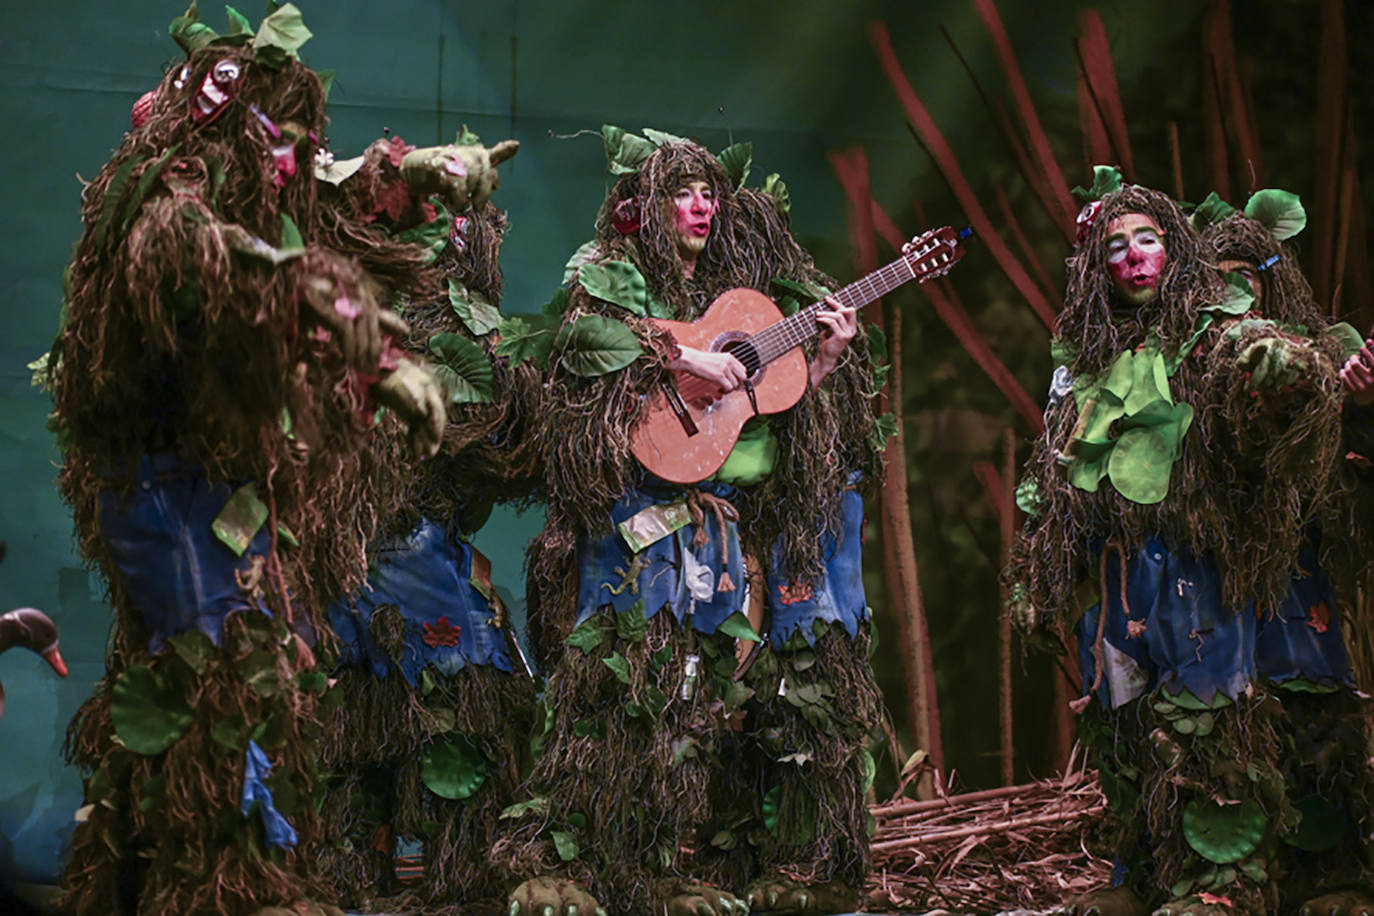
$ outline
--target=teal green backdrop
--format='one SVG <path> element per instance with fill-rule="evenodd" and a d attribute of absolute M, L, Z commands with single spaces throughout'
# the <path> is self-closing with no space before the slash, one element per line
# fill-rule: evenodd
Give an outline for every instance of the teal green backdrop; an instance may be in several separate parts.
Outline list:
<path fill-rule="evenodd" d="M 647 125 L 694 137 L 718 150 L 734 139 L 754 142 L 754 182 L 779 171 L 792 188 L 794 229 L 831 274 L 850 275 L 843 197 L 825 159 L 826 151 L 862 143 L 869 152 L 876 195 L 900 212 L 915 186 L 938 187 L 872 54 L 864 26 L 875 17 L 888 21 L 902 62 L 958 148 L 986 149 L 989 128 L 966 78 L 938 34 L 945 24 L 981 74 L 996 74 L 985 36 L 969 4 L 822 0 L 747 3 L 700 0 L 689 3 L 492 0 L 483 4 L 419 0 L 306 2 L 305 21 L 315 34 L 301 54 L 310 66 L 339 72 L 330 103 L 332 148 L 342 159 L 388 130 L 420 145 L 450 141 L 464 122 L 489 142 L 514 136 L 523 148 L 503 172 L 497 203 L 508 209 L 512 224 L 503 255 L 507 312 L 534 312 L 558 283 L 566 256 L 587 238 L 607 182 L 598 138 L 556 139 L 609 121 L 634 130 Z M 100 582 L 74 556 L 71 520 L 52 486 L 57 457 L 44 426 L 48 397 L 31 387 L 25 364 L 45 351 L 57 324 L 64 264 L 79 233 L 79 181 L 96 173 L 127 129 L 131 103 L 179 56 L 166 30 L 179 5 L 145 1 L 5 4 L 0 13 L 0 119 L 11 131 L 0 150 L 4 220 L 0 224 L 0 533 L 9 550 L 0 568 L 0 609 L 33 604 L 56 618 L 72 675 L 60 682 L 35 655 L 16 651 L 0 658 L 9 709 L 0 723 L 0 871 L 40 880 L 54 876 L 80 795 L 80 775 L 61 763 L 64 727 L 99 675 L 110 621 Z M 1070 45 L 1077 4 L 1004 4 L 1002 11 L 1028 73 L 1047 73 L 1032 91 L 1072 97 Z M 498 582 L 520 601 L 523 546 L 541 522 L 533 509 L 525 514 L 497 513 L 477 541 L 496 564 Z M 1120 67 L 1128 72 L 1151 54 L 1138 4 L 1106 4 Z M 220 28 L 223 11 L 207 2 L 201 17 Z M 960 215 L 948 205 L 931 219 L 955 223 Z M 255 22 L 262 14 L 255 1 L 241 10 Z"/>

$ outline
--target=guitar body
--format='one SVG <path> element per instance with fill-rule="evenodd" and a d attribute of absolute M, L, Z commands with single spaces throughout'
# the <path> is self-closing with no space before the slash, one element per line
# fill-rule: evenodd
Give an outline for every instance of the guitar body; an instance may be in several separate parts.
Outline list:
<path fill-rule="evenodd" d="M 755 415 L 755 402 L 759 414 L 777 414 L 798 403 L 808 385 L 809 367 L 800 345 L 757 370 L 749 379 L 754 393 L 754 401 L 743 387 L 709 402 L 705 396 L 706 382 L 684 373 L 677 373 L 676 384 L 697 431 L 690 436 L 661 388 L 652 392 L 641 420 L 630 432 L 631 451 L 644 467 L 665 480 L 678 483 L 697 483 L 716 473 L 731 452 L 745 423 Z M 709 351 L 729 350 L 732 345 L 783 320 L 783 315 L 774 302 L 761 292 L 747 288 L 737 288 L 720 295 L 700 318 L 692 322 L 657 320 L 653 322 L 671 332 L 679 345 Z"/>

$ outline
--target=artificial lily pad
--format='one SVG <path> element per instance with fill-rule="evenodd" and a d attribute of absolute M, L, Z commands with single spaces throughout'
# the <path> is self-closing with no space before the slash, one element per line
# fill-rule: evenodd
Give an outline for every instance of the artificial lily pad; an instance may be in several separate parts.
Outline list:
<path fill-rule="evenodd" d="M 421 777 L 426 786 L 439 797 L 454 800 L 462 800 L 471 796 L 485 783 L 488 773 L 488 761 L 479 746 L 465 735 L 457 733 L 435 740 L 425 753 L 421 762 Z"/>
<path fill-rule="evenodd" d="M 480 346 L 462 335 L 454 333 L 441 333 L 430 337 L 429 348 L 442 363 L 435 367 L 435 375 L 446 390 L 452 403 L 488 403 L 492 397 L 493 372 L 486 354 Z"/>
<path fill-rule="evenodd" d="M 586 315 L 561 329 L 554 342 L 554 349 L 561 351 L 561 362 L 568 371 L 583 377 L 595 377 L 623 368 L 639 357 L 643 351 L 633 332 L 621 322 L 598 315 Z"/>
<path fill-rule="evenodd" d="M 150 755 L 161 753 L 177 741 L 191 724 L 192 712 L 181 690 L 148 666 L 131 666 L 115 682 L 110 713 L 116 734 L 124 745 L 136 753 Z"/>
<path fill-rule="evenodd" d="M 598 298 L 616 305 L 639 316 L 645 316 L 647 309 L 647 292 L 645 280 L 637 268 L 626 261 L 613 260 L 595 264 L 585 264 L 578 270 L 578 280 L 588 293 Z"/>
<path fill-rule="evenodd" d="M 1209 798 L 1192 800 L 1185 808 L 1183 814 L 1183 827 L 1184 837 L 1192 849 L 1209 861 L 1219 864 L 1226 864 L 1240 861 L 1255 851 L 1262 841 L 1268 821 L 1259 803 L 1251 799 L 1234 805 L 1218 805 Z"/>

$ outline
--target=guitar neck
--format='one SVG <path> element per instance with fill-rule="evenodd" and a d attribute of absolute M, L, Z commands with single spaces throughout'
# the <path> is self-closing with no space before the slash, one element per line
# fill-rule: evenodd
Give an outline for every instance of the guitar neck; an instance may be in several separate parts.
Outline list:
<path fill-rule="evenodd" d="M 752 336 L 748 341 L 758 353 L 759 365 L 766 365 L 819 333 L 820 326 L 815 317 L 816 312 L 824 307 L 824 302 L 815 302 L 801 309 L 796 313 Z M 902 258 L 847 285 L 833 295 L 844 307 L 859 308 L 880 298 L 905 283 L 917 278 L 918 274 L 906 258 Z"/>

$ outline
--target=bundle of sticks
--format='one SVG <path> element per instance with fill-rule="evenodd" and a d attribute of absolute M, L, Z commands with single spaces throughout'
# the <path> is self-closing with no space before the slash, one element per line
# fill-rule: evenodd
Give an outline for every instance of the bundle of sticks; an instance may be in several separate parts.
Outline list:
<path fill-rule="evenodd" d="M 1016 909 L 1047 910 L 1078 894 L 1110 883 L 1111 862 L 1089 852 L 1089 843 L 1109 811 L 1107 801 L 1098 785 L 1097 773 L 1071 761 L 1062 778 L 956 795 L 935 779 L 936 798 L 918 801 L 899 796 L 870 810 L 878 822 L 872 845 L 874 869 L 867 888 L 868 908 L 875 911 L 922 910 L 938 907 L 954 911 L 989 913 Z"/>

